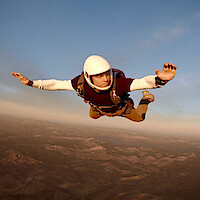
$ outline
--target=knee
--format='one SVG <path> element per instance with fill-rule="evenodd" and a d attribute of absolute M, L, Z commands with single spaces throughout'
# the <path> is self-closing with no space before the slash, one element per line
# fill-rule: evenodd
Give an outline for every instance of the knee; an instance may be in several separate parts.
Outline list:
<path fill-rule="evenodd" d="M 145 114 L 141 114 L 143 115 L 138 116 L 133 119 L 132 120 L 136 122 L 143 122 L 145 119 Z"/>
<path fill-rule="evenodd" d="M 101 117 L 101 115 L 97 113 L 94 112 L 90 112 L 89 114 L 90 118 L 95 119 L 97 119 Z"/>
<path fill-rule="evenodd" d="M 137 122 L 143 122 L 145 120 L 141 118 L 141 119 L 134 120 Z"/>
<path fill-rule="evenodd" d="M 141 122 L 145 120 L 145 114 L 146 113 L 142 114 L 140 120 L 137 122 Z"/>
<path fill-rule="evenodd" d="M 89 116 L 93 119 L 99 119 L 97 118 L 101 117 L 101 115 L 97 110 L 92 107 L 90 109 Z"/>
<path fill-rule="evenodd" d="M 92 115 L 92 117 L 90 114 L 90 118 L 95 119 L 101 118 L 99 117 L 101 116 L 96 116 Z"/>
<path fill-rule="evenodd" d="M 144 121 L 145 119 L 146 114 L 144 112 L 142 115 L 142 120 L 140 121 Z"/>

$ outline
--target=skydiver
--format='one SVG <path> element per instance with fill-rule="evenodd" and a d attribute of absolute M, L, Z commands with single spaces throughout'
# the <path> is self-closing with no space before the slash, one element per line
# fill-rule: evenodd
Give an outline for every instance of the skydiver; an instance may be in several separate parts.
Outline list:
<path fill-rule="evenodd" d="M 105 115 L 110 117 L 119 116 L 124 117 L 128 119 L 133 121 L 140 122 L 144 120 L 148 108 L 148 104 L 154 101 L 154 95 L 145 90 L 137 108 L 134 107 L 134 101 L 130 98 L 128 93 L 135 90 L 150 89 L 163 87 L 166 83 L 174 78 L 176 72 L 177 66 L 171 63 L 165 63 L 162 70 L 160 71 L 156 68 L 156 75 L 150 75 L 140 79 L 126 78 L 123 72 L 120 70 L 112 68 L 106 59 L 98 55 L 91 55 L 85 60 L 83 68 L 83 72 L 78 76 L 71 80 L 64 80 L 62 81 L 53 79 L 47 80 L 36 80 L 32 81 L 27 78 L 20 73 L 11 72 L 11 74 L 17 78 L 25 85 L 31 86 L 39 89 L 50 90 L 67 90 L 76 91 L 79 96 L 83 98 L 85 102 L 90 104 L 90 109 L 89 114 L 91 118 L 96 119 L 100 117 Z"/>

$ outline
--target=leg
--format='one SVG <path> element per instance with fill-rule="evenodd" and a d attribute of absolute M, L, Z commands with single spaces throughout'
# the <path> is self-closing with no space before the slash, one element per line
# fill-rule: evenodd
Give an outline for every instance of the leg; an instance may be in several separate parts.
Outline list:
<path fill-rule="evenodd" d="M 136 108 L 133 107 L 129 115 L 128 115 L 124 117 L 133 121 L 140 122 L 144 120 L 145 118 L 145 117 L 148 107 L 147 103 L 146 105 L 138 105 L 138 107 Z"/>
<path fill-rule="evenodd" d="M 90 107 L 90 109 L 89 116 L 94 119 L 98 119 L 99 117 L 103 116 L 100 112 L 99 114 L 99 110 L 98 112 L 94 107 Z"/>
<path fill-rule="evenodd" d="M 134 106 L 131 110 L 130 114 L 124 117 L 126 117 L 126 118 L 131 120 L 133 121 L 140 122 L 144 120 L 145 118 L 146 113 L 148 108 L 148 105 L 149 103 L 154 101 L 154 96 L 147 91 L 143 91 L 143 96 L 137 108 L 135 110 Z"/>

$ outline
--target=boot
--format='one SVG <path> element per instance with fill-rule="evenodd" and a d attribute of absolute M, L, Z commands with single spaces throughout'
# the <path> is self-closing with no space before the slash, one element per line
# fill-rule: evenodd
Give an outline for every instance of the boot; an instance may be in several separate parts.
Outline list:
<path fill-rule="evenodd" d="M 143 95 L 142 99 L 147 99 L 151 102 L 155 101 L 154 100 L 154 95 L 150 93 L 147 91 L 143 91 L 143 93 L 142 91 Z"/>
<path fill-rule="evenodd" d="M 149 104 L 149 103 L 154 101 L 154 95 L 150 93 L 147 91 L 143 91 L 142 94 L 143 92 L 143 96 L 139 104 Z"/>

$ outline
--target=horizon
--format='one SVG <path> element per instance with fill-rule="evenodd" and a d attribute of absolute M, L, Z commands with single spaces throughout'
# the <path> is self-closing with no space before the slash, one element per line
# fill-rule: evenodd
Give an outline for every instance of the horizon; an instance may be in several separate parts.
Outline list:
<path fill-rule="evenodd" d="M 21 1 L 1 0 L 0 5 L 0 45 L 0 113 L 48 120 L 81 124 L 88 124 L 92 126 L 100 126 L 127 127 L 131 129 L 159 131 L 158 129 L 171 133 L 181 133 L 196 134 L 200 133 L 200 109 L 199 100 L 200 78 L 199 58 L 200 46 L 200 2 L 196 0 L 189 1 L 181 0 L 162 2 L 157 0 L 141 2 L 137 1 L 103 1 L 99 2 L 95 1 L 47 1 Z M 112 67 L 120 69 L 125 73 L 126 77 L 139 78 L 149 75 L 154 75 L 157 68 L 161 70 L 164 63 L 171 62 L 178 66 L 175 78 L 160 89 L 150 90 L 155 96 L 155 102 L 150 104 L 145 121 L 141 123 L 133 122 L 123 118 L 114 118 L 104 117 L 97 120 L 89 119 L 89 107 L 72 91 L 44 91 L 22 85 L 17 79 L 11 76 L 11 72 L 19 72 L 32 80 L 47 79 L 70 80 L 81 73 L 84 61 L 88 56 L 93 54 L 101 55 L 108 60 Z M 134 91 L 129 94 L 137 106 L 142 96 L 142 91 Z"/>
<path fill-rule="evenodd" d="M 77 126 L 89 128 L 100 129 L 104 128 L 116 132 L 116 130 L 119 130 L 119 132 L 123 131 L 127 131 L 130 133 L 138 133 L 143 135 L 143 134 L 147 135 L 151 134 L 153 135 L 166 136 L 168 135 L 173 137 L 180 136 L 186 137 L 189 138 L 195 138 L 199 139 L 200 137 L 199 133 L 198 135 L 198 129 L 197 131 L 192 133 L 189 131 L 181 131 L 183 130 L 175 131 L 171 131 L 153 130 L 155 129 L 151 130 L 147 129 L 150 127 L 137 127 L 131 126 L 133 127 L 123 126 L 119 126 L 121 125 L 116 126 L 112 124 L 106 124 L 102 125 L 101 123 L 92 124 L 80 123 L 72 122 L 71 120 L 65 121 L 58 120 L 52 119 L 45 119 L 33 117 L 27 117 L 23 115 L 17 115 L 7 114 L 8 113 L 0 115 L 0 120 L 3 116 L 4 121 L 12 120 L 22 120 L 32 121 L 33 123 L 38 121 L 40 122 L 53 124 L 65 126 L 71 125 L 76 127 Z M 1 126 L 1 121 L 0 124 Z"/>

